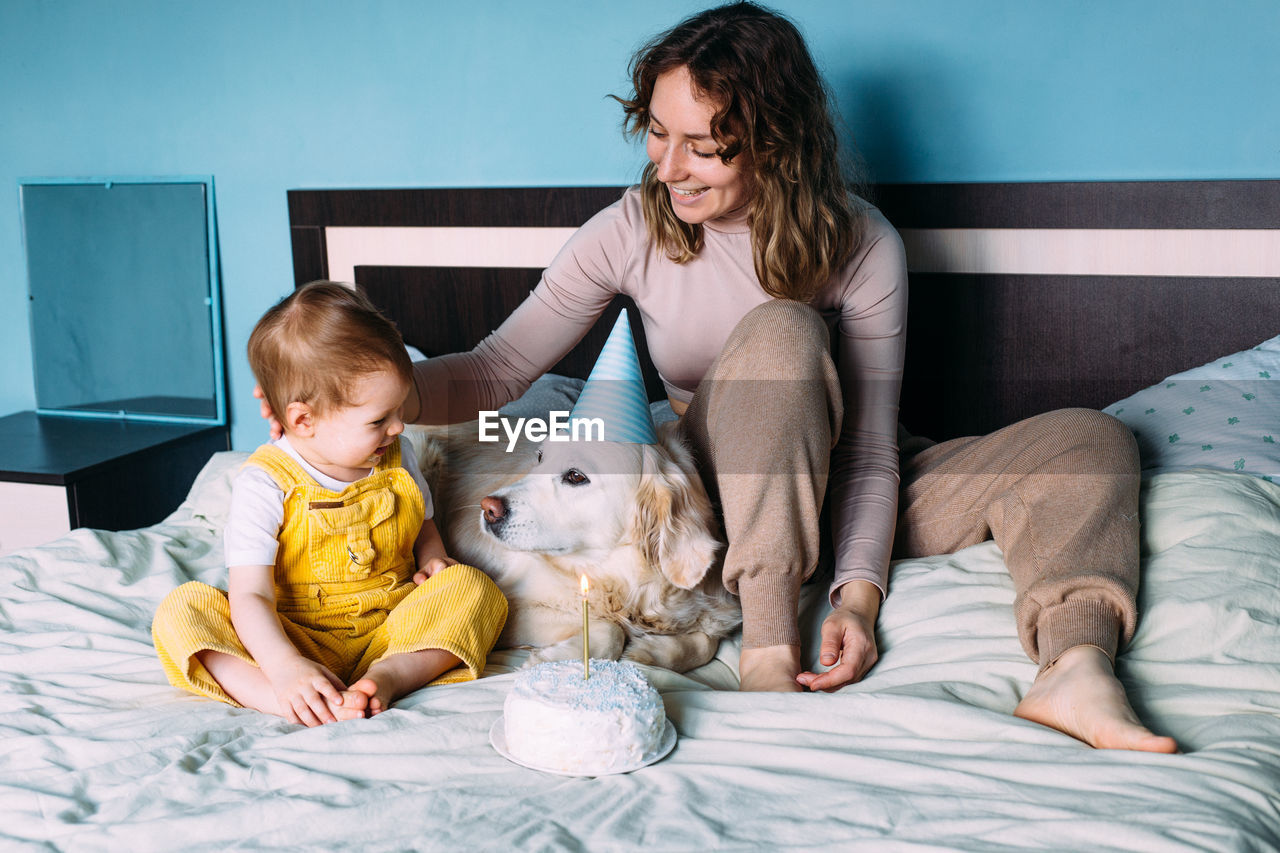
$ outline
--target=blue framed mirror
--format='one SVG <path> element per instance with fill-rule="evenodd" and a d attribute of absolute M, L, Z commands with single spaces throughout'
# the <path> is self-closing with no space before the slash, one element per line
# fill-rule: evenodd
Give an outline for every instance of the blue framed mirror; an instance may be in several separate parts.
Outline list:
<path fill-rule="evenodd" d="M 42 414 L 221 425 L 226 422 L 223 352 L 212 177 L 131 179 L 27 179 L 20 183 L 20 200 L 28 276 L 30 317 L 37 409 Z"/>

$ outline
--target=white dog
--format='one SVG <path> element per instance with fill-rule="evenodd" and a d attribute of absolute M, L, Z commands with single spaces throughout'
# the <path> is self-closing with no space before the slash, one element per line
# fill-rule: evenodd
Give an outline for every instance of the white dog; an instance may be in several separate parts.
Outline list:
<path fill-rule="evenodd" d="M 582 658 L 582 575 L 588 579 L 590 655 L 602 659 L 624 658 L 684 672 L 712 659 L 721 639 L 741 624 L 741 609 L 712 569 L 720 547 L 711 506 L 688 453 L 670 424 L 659 430 L 660 445 L 641 445 L 594 441 L 523 443 L 509 453 L 501 444 L 479 443 L 475 423 L 445 428 L 412 428 L 410 433 L 435 501 L 437 522 L 451 556 L 488 572 L 509 599 L 510 614 L 498 646 L 535 648 L 529 662 Z"/>

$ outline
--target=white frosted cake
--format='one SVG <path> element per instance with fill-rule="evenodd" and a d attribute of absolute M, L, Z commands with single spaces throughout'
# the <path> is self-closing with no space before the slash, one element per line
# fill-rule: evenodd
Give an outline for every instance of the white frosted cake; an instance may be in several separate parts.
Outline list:
<path fill-rule="evenodd" d="M 533 767 L 583 775 L 600 775 L 636 768 L 662 743 L 666 721 L 663 700 L 636 665 L 626 662 L 591 660 L 589 679 L 585 679 L 581 661 L 546 662 L 520 671 L 504 705 L 504 727 L 506 748 L 511 757 Z"/>

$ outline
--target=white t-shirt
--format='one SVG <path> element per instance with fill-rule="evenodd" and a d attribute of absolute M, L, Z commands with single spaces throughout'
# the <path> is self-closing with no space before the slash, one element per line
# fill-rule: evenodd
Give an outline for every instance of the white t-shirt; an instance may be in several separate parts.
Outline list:
<path fill-rule="evenodd" d="M 274 565 L 279 544 L 278 537 L 283 524 L 285 495 L 268 472 L 256 465 L 245 465 L 237 475 L 233 483 L 228 520 L 224 532 L 224 547 L 227 566 Z M 432 519 L 434 510 L 430 491 L 416 463 L 416 455 L 410 441 L 402 435 L 398 437 L 400 442 L 401 464 L 410 474 L 422 492 L 425 510 L 424 519 Z M 302 458 L 284 436 L 271 443 L 292 457 L 317 484 L 331 491 L 340 492 L 352 483 L 326 476 Z"/>

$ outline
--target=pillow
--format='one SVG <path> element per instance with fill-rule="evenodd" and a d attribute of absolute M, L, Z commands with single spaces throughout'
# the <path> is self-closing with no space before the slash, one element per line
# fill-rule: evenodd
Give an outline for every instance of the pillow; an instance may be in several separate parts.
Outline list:
<path fill-rule="evenodd" d="M 1280 484 L 1280 335 L 1250 349 L 1228 355 L 1196 368 L 1173 375 L 1102 410 L 1128 424 L 1137 439 L 1144 471 L 1153 471 L 1205 467 L 1245 472 Z"/>
<path fill-rule="evenodd" d="M 243 451 L 222 451 L 213 454 L 196 478 L 185 501 L 175 514 L 184 513 L 206 522 L 219 533 L 225 524 L 229 506 L 232 483 L 239 470 L 251 453 Z"/>
<path fill-rule="evenodd" d="M 500 408 L 501 414 L 506 417 L 528 417 L 547 418 L 551 411 L 571 411 L 585 380 L 548 373 L 533 382 L 529 389 L 520 397 Z"/>

